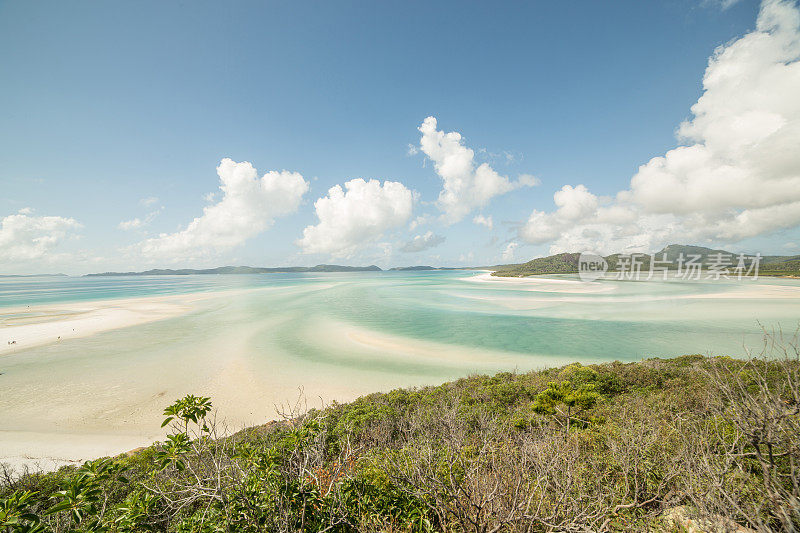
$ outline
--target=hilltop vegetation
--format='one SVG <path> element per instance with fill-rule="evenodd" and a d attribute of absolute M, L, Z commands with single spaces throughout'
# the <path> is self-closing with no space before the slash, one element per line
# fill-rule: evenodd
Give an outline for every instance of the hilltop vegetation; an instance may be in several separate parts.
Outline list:
<path fill-rule="evenodd" d="M 515 277 L 542 274 L 554 274 L 577 273 L 579 269 L 579 261 L 580 253 L 563 253 L 545 257 L 537 258 L 525 263 L 498 266 L 492 276 Z M 654 267 L 666 266 L 670 270 L 678 270 L 679 257 L 688 258 L 692 256 L 699 256 L 698 263 L 706 269 L 719 254 L 732 259 L 732 266 L 736 266 L 739 254 L 722 250 L 696 246 L 680 245 L 672 244 L 653 254 L 657 261 L 665 261 L 669 264 L 657 263 Z M 759 266 L 759 275 L 800 275 L 800 256 L 762 256 Z M 618 253 L 605 256 L 609 272 L 616 270 L 622 255 Z M 647 254 L 634 254 L 639 262 L 642 273 L 650 269 L 651 256 Z"/>
<path fill-rule="evenodd" d="M 585 366 L 578 364 L 527 373 L 469 377 L 435 387 L 404 389 L 363 397 L 351 403 L 303 412 L 302 402 L 286 409 L 285 420 L 226 436 L 219 434 L 209 398 L 188 396 L 164 410 L 172 432 L 167 440 L 134 454 L 95 461 L 47 474 L 29 474 L 18 479 L 8 476 L 0 494 L 0 527 L 16 532 L 121 531 L 219 532 L 358 531 L 536 532 L 545 531 L 681 531 L 691 524 L 703 531 L 800 529 L 800 368 L 796 342 L 773 345 L 767 356 L 746 361 L 698 356 Z"/>

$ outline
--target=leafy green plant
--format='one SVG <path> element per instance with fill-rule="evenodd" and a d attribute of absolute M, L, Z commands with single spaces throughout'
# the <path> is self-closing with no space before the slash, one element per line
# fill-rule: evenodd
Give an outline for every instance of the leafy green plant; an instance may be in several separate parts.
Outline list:
<path fill-rule="evenodd" d="M 116 509 L 118 514 L 114 521 L 114 524 L 118 532 L 152 531 L 156 531 L 156 526 L 152 522 L 151 516 L 154 512 L 157 502 L 157 497 L 152 493 L 145 491 L 133 491 L 126 498 Z"/>
<path fill-rule="evenodd" d="M 87 461 L 67 480 L 63 489 L 56 492 L 54 497 L 59 501 L 45 512 L 46 516 L 62 512 L 68 513 L 75 524 L 81 524 L 83 529 L 94 530 L 102 530 L 107 508 L 108 497 L 102 487 L 112 479 L 125 484 L 129 482 L 124 475 L 125 467 L 119 463 L 109 459 L 100 459 L 93 461 Z"/>
<path fill-rule="evenodd" d="M 6 498 L 0 498 L 0 526 L 5 526 L 6 529 L 17 533 L 39 533 L 47 531 L 41 523 L 41 518 L 32 510 L 32 506 L 35 502 L 37 493 L 30 491 L 15 491 Z"/>
<path fill-rule="evenodd" d="M 190 421 L 196 424 L 201 424 L 202 428 L 207 431 L 208 427 L 205 423 L 205 418 L 212 408 L 212 404 L 210 398 L 191 395 L 187 395 L 166 408 L 163 414 L 168 416 L 162 423 L 162 428 L 169 424 L 176 419 L 184 423 L 184 432 Z"/>
<path fill-rule="evenodd" d="M 166 440 L 160 448 L 155 454 L 160 469 L 163 470 L 172 465 L 180 471 L 186 469 L 186 464 L 183 457 L 191 451 L 191 442 L 189 436 L 185 433 L 179 433 L 172 435 L 168 435 Z"/>
<path fill-rule="evenodd" d="M 536 396 L 532 408 L 534 412 L 545 415 L 551 415 L 563 428 L 566 433 L 575 420 L 587 423 L 589 422 L 579 418 L 582 414 L 596 405 L 601 396 L 598 390 L 598 373 L 592 369 L 576 364 L 567 366 L 560 374 L 568 378 L 558 382 L 549 382 L 547 388 Z"/>

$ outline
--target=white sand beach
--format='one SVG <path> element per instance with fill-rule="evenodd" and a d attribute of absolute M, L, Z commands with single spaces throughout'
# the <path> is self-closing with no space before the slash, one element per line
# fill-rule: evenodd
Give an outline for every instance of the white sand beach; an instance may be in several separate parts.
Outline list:
<path fill-rule="evenodd" d="M 219 298 L 232 297 L 247 291 L 266 289 L 255 289 L 233 290 L 149 297 L 103 300 L 82 301 L 59 304 L 0 308 L 0 356 L 30 348 L 93 335 L 106 331 L 134 326 L 178 316 L 194 309 L 198 304 Z"/>
<path fill-rule="evenodd" d="M 585 282 L 577 279 L 573 280 L 569 279 L 559 279 L 541 276 L 513 277 L 494 276 L 489 272 L 485 272 L 477 275 L 461 278 L 461 280 L 473 282 L 500 284 L 511 286 L 524 290 L 548 292 L 585 293 L 595 294 L 613 292 L 614 288 L 597 283 Z"/>
<path fill-rule="evenodd" d="M 160 297 L 110 301 L 99 301 L 83 303 L 4 309 L 0 310 L 0 355 L 33 347 L 96 334 L 104 331 L 137 325 L 181 314 L 190 309 L 185 297 Z"/>
<path fill-rule="evenodd" d="M 578 279 L 556 279 L 544 275 L 538 276 L 516 277 L 493 276 L 489 273 L 484 273 L 473 276 L 460 278 L 465 281 L 484 283 L 493 283 L 514 287 L 521 290 L 540 292 L 583 294 L 612 294 L 619 289 L 619 285 L 611 285 L 593 281 L 582 281 Z M 662 297 L 654 296 L 653 299 L 672 299 L 676 298 L 691 299 L 745 299 L 749 298 L 790 299 L 800 299 L 800 284 L 784 285 L 772 284 L 768 282 L 769 278 L 761 278 L 761 283 L 755 283 L 750 279 L 737 280 L 735 290 L 723 281 L 719 285 L 719 290 L 703 293 L 680 295 L 671 295 Z M 677 279 L 664 280 L 656 279 L 648 282 L 652 283 L 673 282 Z M 607 281 L 615 281 L 610 276 Z M 550 298 L 548 302 L 557 301 Z"/>

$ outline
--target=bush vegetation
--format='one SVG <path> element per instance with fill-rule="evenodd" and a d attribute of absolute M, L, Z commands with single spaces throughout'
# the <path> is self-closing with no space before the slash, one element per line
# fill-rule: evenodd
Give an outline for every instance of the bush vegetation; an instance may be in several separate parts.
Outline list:
<path fill-rule="evenodd" d="M 55 472 L 14 475 L 8 471 L 0 493 L 0 527 L 12 532 L 129 531 L 211 532 L 368 531 L 406 532 L 679 531 L 686 529 L 713 531 L 795 531 L 800 529 L 800 372 L 797 343 L 769 337 L 766 352 L 746 360 L 693 356 L 585 366 L 577 363 L 547 370 L 469 377 L 434 387 L 395 390 L 320 409 L 305 410 L 301 401 L 286 409 L 283 420 L 230 435 L 221 434 L 209 398 L 187 396 L 164 410 L 170 437 L 137 453 L 92 461 Z"/>

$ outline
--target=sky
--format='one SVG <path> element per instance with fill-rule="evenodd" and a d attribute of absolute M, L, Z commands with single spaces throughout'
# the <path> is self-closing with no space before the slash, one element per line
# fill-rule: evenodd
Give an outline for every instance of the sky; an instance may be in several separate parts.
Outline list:
<path fill-rule="evenodd" d="M 553 253 L 654 251 L 670 243 L 722 246 L 737 252 L 800 255 L 800 14 L 794 1 L 709 0 L 529 2 L 69 2 L 0 1 L 0 274 L 92 272 L 233 265 L 272 266 L 317 264 L 474 266 L 523 261 Z"/>

